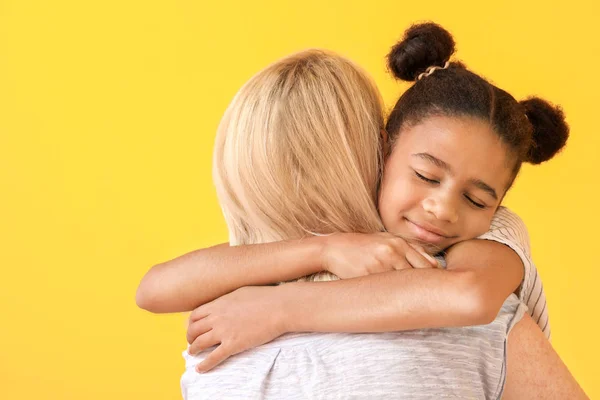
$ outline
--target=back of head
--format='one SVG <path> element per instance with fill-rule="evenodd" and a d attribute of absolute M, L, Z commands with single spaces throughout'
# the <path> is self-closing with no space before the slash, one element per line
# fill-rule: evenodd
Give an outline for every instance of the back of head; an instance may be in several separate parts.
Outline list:
<path fill-rule="evenodd" d="M 382 155 L 380 131 L 383 127 L 382 101 L 376 87 L 366 74 L 350 61 L 331 53 L 318 50 L 309 50 L 284 58 L 256 74 L 241 88 L 228 108 L 220 124 L 215 144 L 213 174 L 218 196 L 229 228 L 231 245 L 261 243 L 336 232 L 375 232 L 383 229 L 376 208 L 376 194 L 382 166 Z"/>

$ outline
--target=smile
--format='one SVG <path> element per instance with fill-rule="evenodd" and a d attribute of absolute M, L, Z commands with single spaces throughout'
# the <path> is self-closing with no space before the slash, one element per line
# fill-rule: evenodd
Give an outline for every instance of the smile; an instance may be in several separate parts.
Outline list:
<path fill-rule="evenodd" d="M 430 227 L 425 228 L 425 227 L 417 224 L 405 218 L 408 223 L 408 225 L 414 235 L 416 239 L 429 243 L 436 244 L 440 243 L 452 237 L 453 236 L 448 236 L 437 230 L 435 231 Z"/>

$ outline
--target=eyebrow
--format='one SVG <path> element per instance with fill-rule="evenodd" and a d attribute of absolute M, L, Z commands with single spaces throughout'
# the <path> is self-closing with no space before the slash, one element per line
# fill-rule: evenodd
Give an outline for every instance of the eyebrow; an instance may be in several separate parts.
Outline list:
<path fill-rule="evenodd" d="M 452 174 L 453 172 L 449 164 L 439 159 L 428 153 L 416 153 L 411 156 L 416 157 L 423 159 L 432 163 L 442 169 Z M 495 190 L 490 186 L 481 180 L 479 179 L 470 179 L 469 183 L 486 192 L 496 200 L 498 200 L 498 196 Z"/>
<path fill-rule="evenodd" d="M 432 163 L 448 172 L 452 173 L 452 170 L 449 164 L 435 157 L 428 153 L 417 153 L 412 155 L 416 157 L 423 159 Z"/>
<path fill-rule="evenodd" d="M 478 179 L 472 179 L 468 181 L 471 184 L 486 192 L 496 200 L 498 200 L 498 196 L 495 190 L 484 182 Z"/>

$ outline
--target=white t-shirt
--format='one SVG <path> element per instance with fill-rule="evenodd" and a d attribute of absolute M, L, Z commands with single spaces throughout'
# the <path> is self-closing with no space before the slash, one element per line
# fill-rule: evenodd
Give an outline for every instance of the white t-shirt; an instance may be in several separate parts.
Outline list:
<path fill-rule="evenodd" d="M 284 335 L 269 343 L 231 357 L 210 372 L 199 374 L 194 369 L 214 348 L 209 349 L 193 357 L 184 351 L 186 369 L 180 381 L 184 400 L 241 399 L 283 399 L 287 400 L 316 399 L 410 399 L 414 400 L 433 399 L 501 399 L 506 377 L 506 338 L 511 329 L 522 317 L 526 310 L 515 294 L 511 294 L 504 303 L 495 320 L 487 325 L 453 328 L 424 329 L 399 332 L 373 333 L 296 333 Z"/>

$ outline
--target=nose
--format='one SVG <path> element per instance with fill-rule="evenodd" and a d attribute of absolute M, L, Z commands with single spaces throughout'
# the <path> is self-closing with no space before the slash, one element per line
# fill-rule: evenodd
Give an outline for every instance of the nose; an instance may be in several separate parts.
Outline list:
<path fill-rule="evenodd" d="M 431 196 L 427 198 L 423 201 L 423 207 L 426 212 L 432 214 L 436 219 L 447 222 L 452 223 L 456 223 L 458 220 L 458 212 L 457 208 L 451 199 L 447 196 L 441 196 Z"/>

